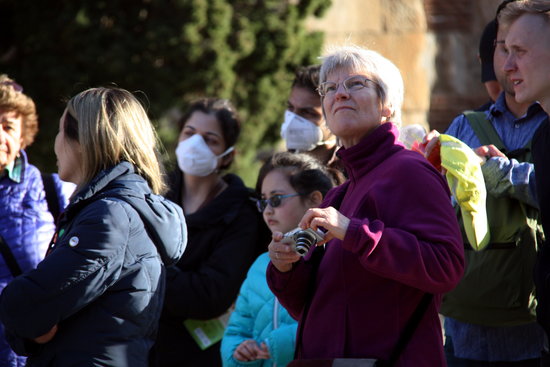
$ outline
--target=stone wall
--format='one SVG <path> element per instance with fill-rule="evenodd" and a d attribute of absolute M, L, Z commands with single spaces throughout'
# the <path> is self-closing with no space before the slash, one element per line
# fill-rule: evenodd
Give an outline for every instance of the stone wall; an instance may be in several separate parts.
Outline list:
<path fill-rule="evenodd" d="M 492 18 L 497 7 L 501 0 L 463 0 L 456 2 L 445 0 L 333 0 L 333 4 L 322 19 L 312 19 L 308 21 L 308 28 L 325 31 L 325 47 L 350 43 L 368 47 L 379 52 L 394 62 L 401 69 L 405 85 L 405 100 L 403 108 L 403 124 L 420 124 L 428 128 L 443 131 L 457 114 L 464 109 L 475 108 L 485 102 L 488 98 L 484 87 L 480 81 L 480 69 L 477 55 L 479 38 L 486 23 Z"/>

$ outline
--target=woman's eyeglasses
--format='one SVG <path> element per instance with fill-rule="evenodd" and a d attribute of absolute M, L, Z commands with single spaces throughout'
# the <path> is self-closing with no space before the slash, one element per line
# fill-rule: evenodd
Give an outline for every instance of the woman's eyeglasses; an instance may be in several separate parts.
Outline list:
<path fill-rule="evenodd" d="M 317 89 L 319 95 L 323 97 L 335 94 L 341 84 L 346 92 L 348 93 L 362 89 L 368 87 L 370 83 L 377 86 L 377 83 L 370 79 L 365 77 L 355 75 L 357 76 L 352 76 L 346 79 L 341 83 L 329 82 L 325 82 L 321 83 Z"/>
<path fill-rule="evenodd" d="M 282 199 L 298 196 L 300 196 L 303 194 L 295 193 L 297 194 L 277 195 L 273 195 L 271 198 L 267 199 L 261 199 L 257 200 L 256 204 L 258 209 L 260 213 L 264 213 L 263 212 L 267 206 L 268 205 L 269 205 L 273 208 L 279 207 L 282 203 Z"/>

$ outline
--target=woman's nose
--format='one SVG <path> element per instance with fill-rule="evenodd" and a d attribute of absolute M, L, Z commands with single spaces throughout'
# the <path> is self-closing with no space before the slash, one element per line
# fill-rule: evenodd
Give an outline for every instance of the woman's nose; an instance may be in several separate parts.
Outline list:
<path fill-rule="evenodd" d="M 349 93 L 347 89 L 345 87 L 343 83 L 341 83 L 337 85 L 335 93 L 335 99 L 349 98 Z"/>
<path fill-rule="evenodd" d="M 269 203 L 265 206 L 264 212 L 263 210 L 264 215 L 269 215 L 273 214 L 274 209 L 273 208 Z"/>

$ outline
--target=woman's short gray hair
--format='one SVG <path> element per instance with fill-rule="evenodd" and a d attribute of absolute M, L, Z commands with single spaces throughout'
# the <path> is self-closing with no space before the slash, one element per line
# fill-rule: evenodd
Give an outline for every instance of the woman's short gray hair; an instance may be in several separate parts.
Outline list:
<path fill-rule="evenodd" d="M 329 74 L 337 70 L 344 69 L 354 72 L 366 72 L 368 77 L 377 83 L 379 87 L 379 96 L 382 106 L 390 108 L 391 112 L 390 120 L 398 126 L 401 124 L 401 110 L 403 102 L 404 90 L 403 80 L 400 71 L 392 62 L 375 51 L 353 45 L 345 46 L 332 47 L 326 54 L 321 57 L 322 63 L 320 74 L 320 83 L 325 82 Z"/>

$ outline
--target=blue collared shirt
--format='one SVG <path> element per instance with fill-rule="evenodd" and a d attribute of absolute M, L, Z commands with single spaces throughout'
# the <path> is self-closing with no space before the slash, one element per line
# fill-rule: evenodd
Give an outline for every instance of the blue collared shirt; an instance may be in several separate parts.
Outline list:
<path fill-rule="evenodd" d="M 451 338 L 456 357 L 461 358 L 485 361 L 515 361 L 538 358 L 543 347 L 544 335 L 542 328 L 536 323 L 509 327 L 489 327 L 461 322 L 451 318 L 445 318 L 445 334 Z M 488 192 L 494 194 L 505 192 L 509 195 L 531 206 L 537 207 L 534 187 L 535 181 L 533 164 L 500 157 L 495 157 L 488 160 L 482 167 L 483 172 Z M 497 100 L 485 113 L 487 118 L 494 127 L 508 152 L 525 147 L 530 142 L 534 133 L 547 116 L 538 103 L 531 105 L 525 115 L 517 118 L 508 110 L 503 92 Z M 482 145 L 464 115 L 459 115 L 451 124 L 445 133 L 460 139 L 473 149 Z"/>
<path fill-rule="evenodd" d="M 534 167 L 533 163 L 519 162 L 517 160 L 498 157 L 492 157 L 482 167 L 488 193 L 498 197 L 505 194 L 531 206 L 538 208 L 535 185 Z M 523 148 L 531 141 L 534 133 L 547 116 L 538 103 L 531 105 L 528 109 L 526 114 L 517 118 L 507 109 L 503 92 L 497 100 L 485 113 L 487 118 L 491 123 L 502 140 L 507 152 Z M 464 115 L 459 115 L 451 124 L 445 133 L 458 138 L 473 149 L 482 145 Z"/>

